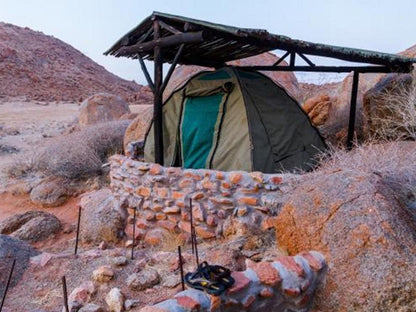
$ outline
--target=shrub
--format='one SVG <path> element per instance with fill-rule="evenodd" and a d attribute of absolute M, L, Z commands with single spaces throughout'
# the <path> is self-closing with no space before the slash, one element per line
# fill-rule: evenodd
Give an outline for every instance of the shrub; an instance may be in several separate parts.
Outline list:
<path fill-rule="evenodd" d="M 122 152 L 123 148 L 123 141 L 124 133 L 130 121 L 118 121 L 103 123 L 91 126 L 83 130 L 55 138 L 48 142 L 37 154 L 34 159 L 35 169 L 48 176 L 59 176 L 71 179 L 77 178 L 81 178 L 101 173 L 102 169 L 102 164 L 106 161 L 107 157 L 117 152 Z"/>
<path fill-rule="evenodd" d="M 416 72 L 411 76 L 403 77 L 409 79 L 399 79 L 388 88 L 385 88 L 379 99 L 377 99 L 374 115 L 372 118 L 373 130 L 373 134 L 371 139 L 381 141 L 404 140 L 416 140 Z"/>

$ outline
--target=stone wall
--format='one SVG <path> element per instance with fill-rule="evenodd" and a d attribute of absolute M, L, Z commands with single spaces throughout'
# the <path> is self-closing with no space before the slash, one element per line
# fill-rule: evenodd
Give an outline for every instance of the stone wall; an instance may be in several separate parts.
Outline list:
<path fill-rule="evenodd" d="M 137 224 L 139 231 L 138 236 L 143 238 L 151 244 L 157 244 L 161 238 L 161 231 L 166 230 L 170 232 L 185 232 L 190 233 L 190 203 L 192 199 L 192 211 L 197 237 L 206 239 L 234 234 L 243 234 L 250 230 L 264 230 L 274 226 L 274 219 L 293 181 L 297 179 L 297 175 L 269 174 L 264 174 L 260 172 L 253 172 L 249 173 L 241 171 L 226 172 L 202 169 L 183 169 L 175 167 L 163 167 L 157 164 L 152 164 L 136 161 L 121 155 L 111 156 L 111 188 L 118 202 L 130 208 L 137 208 Z"/>
<path fill-rule="evenodd" d="M 326 265 L 324 258 L 320 253 L 312 251 L 301 253 L 293 257 L 287 256 L 282 256 L 271 262 L 264 261 L 257 263 L 247 260 L 247 269 L 242 272 L 231 272 L 235 281 L 234 285 L 219 296 L 213 296 L 201 291 L 190 289 L 180 292 L 171 299 L 164 301 L 152 306 L 143 307 L 139 312 L 184 312 L 189 311 L 212 312 L 225 311 L 229 312 L 252 311 L 281 311 L 304 312 L 309 311 L 312 304 L 312 299 L 316 288 L 325 275 Z"/>

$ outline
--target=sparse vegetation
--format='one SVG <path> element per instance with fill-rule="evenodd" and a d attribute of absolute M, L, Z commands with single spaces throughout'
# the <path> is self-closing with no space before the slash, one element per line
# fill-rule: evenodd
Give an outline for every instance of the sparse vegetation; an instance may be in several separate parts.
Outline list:
<path fill-rule="evenodd" d="M 372 119 L 372 137 L 371 139 L 380 141 L 403 140 L 416 140 L 416 72 L 411 77 L 411 79 L 399 80 L 390 88 L 385 90 L 381 97 L 377 100 Z"/>
<path fill-rule="evenodd" d="M 76 179 L 101 173 L 103 162 L 111 155 L 117 152 L 121 152 L 123 147 L 122 145 L 124 133 L 130 121 L 114 121 L 95 125 L 87 128 L 81 131 L 58 137 L 52 140 L 35 155 L 34 162 L 34 168 L 47 176 L 59 176 L 71 179 Z"/>

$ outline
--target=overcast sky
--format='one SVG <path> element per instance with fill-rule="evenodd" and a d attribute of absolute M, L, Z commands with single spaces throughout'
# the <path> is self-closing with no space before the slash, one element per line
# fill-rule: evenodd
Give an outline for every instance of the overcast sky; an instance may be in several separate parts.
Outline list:
<path fill-rule="evenodd" d="M 184 1 L 150 0 L 146 1 L 136 0 L 0 0 L 0 21 L 6 22 L 40 31 L 58 38 L 70 44 L 110 71 L 126 79 L 141 83 L 145 83 L 138 61 L 101 55 L 117 40 L 154 11 L 169 13 L 235 26 L 266 29 L 270 32 L 308 41 L 394 53 L 404 50 L 416 43 L 416 0 L 297 0 L 265 0 L 234 0 L 225 1 L 216 0 Z M 298 75 L 301 79 L 306 77 L 314 82 L 315 77 Z"/>

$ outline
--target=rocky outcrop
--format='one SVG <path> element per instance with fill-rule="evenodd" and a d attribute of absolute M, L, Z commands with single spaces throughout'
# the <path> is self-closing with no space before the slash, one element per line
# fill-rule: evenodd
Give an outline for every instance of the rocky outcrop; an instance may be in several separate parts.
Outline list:
<path fill-rule="evenodd" d="M 82 242 L 98 244 L 103 241 L 108 242 L 116 242 L 124 237 L 124 231 L 127 220 L 127 213 L 115 200 L 109 189 L 101 189 L 101 190 L 84 195 L 81 200 L 82 215 L 80 229 L 80 238 Z"/>
<path fill-rule="evenodd" d="M 31 190 L 30 194 L 30 198 L 33 203 L 45 207 L 54 207 L 58 206 L 62 204 L 73 194 L 74 190 L 70 186 L 70 181 L 64 178 L 58 177 L 51 177 L 43 180 L 39 183 Z"/>
<path fill-rule="evenodd" d="M 293 254 L 306 250 L 320 250 L 327 260 L 330 270 L 324 286 L 317 292 L 317 310 L 322 311 L 402 311 L 410 311 L 416 309 L 416 274 L 414 268 L 416 264 L 416 225 L 406 208 L 400 205 L 391 189 L 387 186 L 379 175 L 357 171 L 340 170 L 327 174 L 313 174 L 299 184 L 277 217 L 276 226 L 278 245 Z"/>
<path fill-rule="evenodd" d="M 372 88 L 365 93 L 363 98 L 364 112 L 364 133 L 365 137 L 375 137 L 381 139 L 387 139 L 391 140 L 416 138 L 412 134 L 416 133 L 416 124 L 413 120 L 415 117 L 414 108 L 416 104 L 412 102 L 412 93 L 415 93 L 414 75 L 410 74 L 389 74 L 385 76 Z"/>
<path fill-rule="evenodd" d="M 0 101 L 18 97 L 28 100 L 53 101 L 66 101 L 77 102 L 99 92 L 106 92 L 118 95 L 130 103 L 151 103 L 152 95 L 149 89 L 133 82 L 122 79 L 111 73 L 71 46 L 58 39 L 30 29 L 0 22 Z"/>
<path fill-rule="evenodd" d="M 320 126 L 324 125 L 328 118 L 332 105 L 332 103 L 329 96 L 325 94 L 310 98 L 303 103 L 302 107 L 309 117 L 314 126 Z"/>
<path fill-rule="evenodd" d="M 14 269 L 10 286 L 12 287 L 16 285 L 29 265 L 29 258 L 38 254 L 38 252 L 31 247 L 28 243 L 20 241 L 19 239 L 0 234 L 0 294 L 4 294 L 4 292 L 7 282 L 12 265 L 14 259 L 17 259 L 16 264 Z"/>
<path fill-rule="evenodd" d="M 144 140 L 146 132 L 152 121 L 153 115 L 153 106 L 146 106 L 144 105 L 140 107 L 140 111 L 138 112 L 138 116 L 134 118 L 125 132 L 123 146 L 124 144 L 124 151 L 127 155 L 127 146 L 130 142 Z"/>
<path fill-rule="evenodd" d="M 308 311 L 312 305 L 315 290 L 324 276 L 326 268 L 326 264 L 321 254 L 314 252 L 306 252 L 293 257 L 281 256 L 273 261 L 264 261 L 257 263 L 247 260 L 247 270 L 243 271 L 232 272 L 231 275 L 235 281 L 231 287 L 219 296 L 214 296 L 195 289 L 188 289 L 177 294 L 173 298 L 159 303 L 155 305 L 142 308 L 139 312 L 152 312 L 199 311 L 203 312 L 236 311 Z"/>
<path fill-rule="evenodd" d="M 0 234 L 8 234 L 25 241 L 31 242 L 35 242 L 43 240 L 58 232 L 62 229 L 62 225 L 59 219 L 52 214 L 41 211 L 29 211 L 25 213 L 14 215 L 8 218 L 0 223 Z"/>
<path fill-rule="evenodd" d="M 111 94 L 101 93 L 92 96 L 85 100 L 80 107 L 80 111 L 78 119 L 81 128 L 91 125 L 99 123 L 117 120 L 123 115 L 131 113 L 127 102 L 120 97 Z"/>

